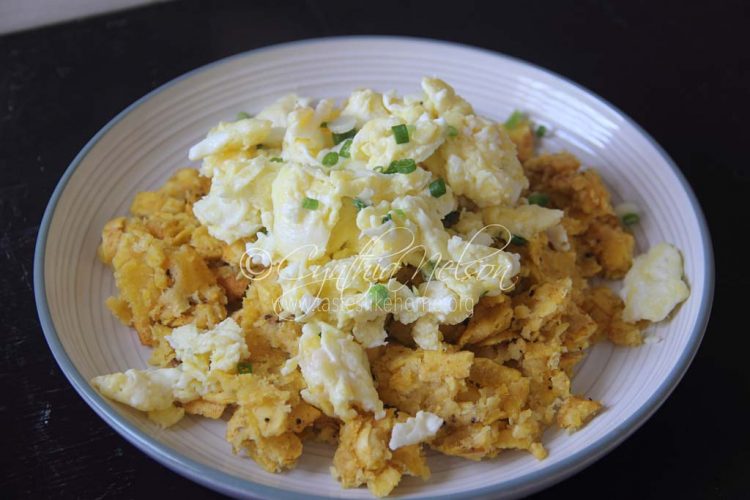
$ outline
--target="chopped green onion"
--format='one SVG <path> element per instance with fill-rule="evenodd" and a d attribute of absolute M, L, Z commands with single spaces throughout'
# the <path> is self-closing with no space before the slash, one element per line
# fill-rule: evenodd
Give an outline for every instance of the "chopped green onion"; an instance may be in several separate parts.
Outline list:
<path fill-rule="evenodd" d="M 514 111 L 506 121 L 504 125 L 506 129 L 513 129 L 520 125 L 524 121 L 525 117 L 524 114 L 519 111 Z"/>
<path fill-rule="evenodd" d="M 388 168 L 382 170 L 382 174 L 392 174 L 397 173 L 408 174 L 414 172 L 416 169 L 416 162 L 412 159 L 402 159 L 400 160 L 396 160 L 391 163 Z M 375 168 L 376 172 L 378 167 Z"/>
<path fill-rule="evenodd" d="M 357 211 L 359 211 L 368 206 L 365 202 L 358 198 L 353 198 L 352 202 L 355 207 L 356 207 Z"/>
<path fill-rule="evenodd" d="M 238 363 L 237 368 L 237 372 L 240 374 L 250 374 L 253 372 L 253 368 L 251 363 L 247 361 L 242 361 Z"/>
<path fill-rule="evenodd" d="M 320 124 L 320 128 L 327 128 L 328 124 L 328 123 L 324 121 Z"/>
<path fill-rule="evenodd" d="M 460 218 L 460 213 L 457 211 L 452 211 L 445 216 L 442 221 L 445 228 L 450 228 L 458 222 Z"/>
<path fill-rule="evenodd" d="M 393 212 L 401 218 L 404 219 L 406 218 L 406 212 L 401 209 L 394 209 Z M 385 223 L 391 220 L 393 220 L 393 215 L 392 213 L 388 213 L 387 215 L 382 218 L 381 223 Z"/>
<path fill-rule="evenodd" d="M 333 166 L 338 162 L 339 158 L 339 157 L 338 153 L 334 152 L 329 152 L 324 156 L 322 160 L 322 164 L 329 167 Z"/>
<path fill-rule="evenodd" d="M 514 245 L 521 246 L 525 245 L 527 244 L 527 240 L 521 236 L 517 235 L 513 235 L 510 243 Z"/>
<path fill-rule="evenodd" d="M 350 158 L 350 150 L 352 143 L 352 139 L 346 139 L 342 145 L 340 149 L 338 155 L 344 158 Z"/>
<path fill-rule="evenodd" d="M 397 125 L 392 127 L 394 137 L 397 144 L 405 144 L 409 142 L 409 133 L 408 129 L 406 125 L 400 124 L 402 125 Z"/>
<path fill-rule="evenodd" d="M 622 216 L 622 221 L 626 226 L 630 226 L 636 224 L 640 221 L 640 216 L 636 213 L 627 213 Z"/>
<path fill-rule="evenodd" d="M 446 194 L 446 186 L 444 181 L 442 178 L 438 178 L 438 179 L 429 184 L 429 191 L 433 197 L 438 198 Z"/>
<path fill-rule="evenodd" d="M 448 125 L 447 128 L 447 135 L 450 137 L 456 137 L 458 134 L 458 129 L 455 127 L 451 125 Z"/>
<path fill-rule="evenodd" d="M 631 213 L 636 214 L 640 216 L 641 210 L 639 206 L 635 203 L 626 201 L 618 204 L 613 207 L 616 214 L 620 220 L 626 215 Z"/>
<path fill-rule="evenodd" d="M 375 284 L 370 287 L 368 294 L 377 307 L 382 308 L 388 300 L 389 294 L 387 287 L 381 284 Z"/>
<path fill-rule="evenodd" d="M 403 159 L 401 160 L 397 160 L 392 162 L 389 168 L 393 168 L 399 173 L 407 174 L 416 171 L 416 162 L 412 159 Z"/>
<path fill-rule="evenodd" d="M 356 129 L 352 129 L 352 130 L 340 134 L 334 133 L 332 133 L 332 138 L 335 145 L 337 145 L 347 139 L 352 138 L 356 135 L 357 131 Z"/>
<path fill-rule="evenodd" d="M 264 145 L 262 144 L 258 144 L 257 146 L 256 144 L 256 149 L 260 150 L 264 148 Z"/>
<path fill-rule="evenodd" d="M 536 137 L 541 138 L 545 136 L 547 131 L 546 127 L 543 125 L 541 125 L 536 128 L 535 133 Z"/>
<path fill-rule="evenodd" d="M 316 210 L 319 206 L 319 201 L 316 199 L 305 197 L 302 203 L 302 207 L 309 210 Z"/>
<path fill-rule="evenodd" d="M 380 173 L 384 173 L 385 170 L 383 166 L 377 166 L 373 168 L 374 171 Z"/>
<path fill-rule="evenodd" d="M 251 118 L 251 115 L 244 111 L 242 112 L 237 113 L 236 118 L 237 121 Z"/>
<path fill-rule="evenodd" d="M 280 157 L 273 157 L 268 161 L 275 162 L 283 162 L 283 159 Z"/>
<path fill-rule="evenodd" d="M 549 198 L 546 194 L 542 193 L 533 193 L 528 196 L 528 200 L 529 204 L 533 205 L 537 205 L 545 207 L 549 204 Z"/>

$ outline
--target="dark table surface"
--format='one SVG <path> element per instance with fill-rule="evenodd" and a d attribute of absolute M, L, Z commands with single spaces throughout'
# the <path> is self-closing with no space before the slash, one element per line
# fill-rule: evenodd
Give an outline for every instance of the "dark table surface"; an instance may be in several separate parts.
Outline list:
<path fill-rule="evenodd" d="M 662 143 L 686 175 L 707 213 L 714 243 L 718 279 L 712 317 L 702 345 L 686 376 L 662 408 L 624 444 L 588 469 L 539 495 L 547 498 L 578 495 L 595 498 L 685 497 L 750 498 L 750 374 L 747 310 L 749 261 L 744 244 L 748 229 L 746 202 L 750 196 L 748 154 L 750 68 L 747 2 L 643 2 L 585 1 L 566 4 L 521 1 L 490 10 L 490 2 L 463 0 L 440 5 L 435 2 L 378 2 L 366 8 L 355 2 L 173 2 L 37 30 L 0 37 L 0 389 L 0 464 L 0 497 L 128 498 L 173 495 L 216 496 L 157 464 L 112 431 L 73 391 L 51 356 L 39 327 L 32 289 L 32 260 L 37 229 L 49 196 L 65 168 L 85 142 L 114 115 L 143 94 L 190 69 L 231 54 L 288 40 L 346 34 L 400 34 L 453 40 L 504 52 L 544 66 L 584 85 L 624 110 Z"/>

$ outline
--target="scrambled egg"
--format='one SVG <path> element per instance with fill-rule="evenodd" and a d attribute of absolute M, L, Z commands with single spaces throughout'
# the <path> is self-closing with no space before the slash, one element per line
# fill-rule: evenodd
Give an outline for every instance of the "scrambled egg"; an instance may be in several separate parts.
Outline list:
<path fill-rule="evenodd" d="M 264 214 L 269 214 L 273 209 L 272 194 L 266 187 L 278 176 L 281 169 L 278 163 L 270 162 L 268 158 L 263 156 L 225 164 L 221 175 L 214 175 L 209 195 L 197 201 L 193 206 L 194 215 L 206 225 L 211 235 L 223 241 L 233 241 L 256 235 L 266 222 L 263 218 Z"/>
<path fill-rule="evenodd" d="M 181 370 L 174 368 L 165 368 L 145 371 L 141 370 L 130 369 L 123 373 L 117 373 L 95 377 L 91 382 L 101 393 L 107 397 L 142 411 L 164 410 L 172 406 L 175 400 L 173 389 L 180 377 Z"/>
<path fill-rule="evenodd" d="M 457 324 L 466 319 L 481 296 L 506 291 L 519 268 L 517 256 L 492 247 L 492 237 L 467 239 L 447 231 L 442 220 L 458 207 L 458 193 L 480 206 L 514 204 L 527 183 L 511 142 L 500 126 L 475 116 L 471 107 L 443 82 L 434 78 L 423 80 L 424 95 L 418 98 L 401 98 L 393 94 L 381 95 L 370 90 L 356 91 L 339 110 L 327 99 L 310 108 L 294 95 L 283 99 L 253 119 L 242 120 L 235 126 L 254 134 L 244 141 L 234 138 L 232 125 L 222 124 L 191 150 L 191 158 L 203 157 L 203 173 L 212 176 L 211 192 L 194 206 L 195 215 L 213 236 L 230 245 L 243 238 L 254 263 L 266 266 L 279 263 L 279 281 L 283 290 L 278 313 L 303 321 L 321 321 L 352 333 L 366 348 L 382 344 L 386 336 L 384 324 L 389 313 L 406 323 L 415 323 L 414 338 L 422 348 L 442 349 L 441 324 Z M 366 294 L 373 284 L 386 284 L 386 276 L 405 266 L 423 267 L 427 261 L 439 268 L 431 283 L 417 287 L 388 287 L 396 305 L 374 309 Z M 286 124 L 281 150 L 262 148 L 253 159 L 245 156 L 270 136 L 271 127 Z M 559 221 L 558 211 L 551 211 L 554 222 L 532 223 L 547 214 L 531 213 L 527 217 L 527 237 Z M 330 126 L 351 136 L 338 143 Z M 318 313 L 318 307 L 335 302 L 342 305 Z M 280 109 L 288 112 L 285 120 L 280 119 Z M 452 166 L 445 170 L 439 158 Z M 404 137 L 396 140 L 399 126 Z M 342 290 L 341 276 L 348 281 Z"/>
<path fill-rule="evenodd" d="M 377 496 L 388 495 L 405 475 L 430 478 L 424 447 L 473 460 L 488 459 L 507 449 L 524 449 L 541 460 L 547 455 L 542 434 L 551 424 L 575 432 L 601 411 L 602 403 L 571 392 L 572 372 L 592 343 L 605 338 L 620 346 L 638 346 L 648 321 L 661 321 L 687 294 L 679 251 L 665 243 L 633 261 L 634 237 L 620 221 L 602 179 L 567 152 L 534 156 L 535 130 L 528 116 L 498 124 L 481 116 L 443 80 L 423 78 L 420 95 L 408 96 L 357 89 L 342 103 L 287 95 L 252 117 L 220 123 L 189 151 L 189 159 L 202 161 L 200 170 L 183 169 L 156 191 L 137 194 L 128 217 L 118 217 L 105 225 L 98 256 L 113 268 L 118 293 L 106 305 L 152 349 L 151 368 L 95 377 L 91 383 L 105 396 L 142 411 L 164 428 L 178 422 L 186 413 L 217 419 L 229 411 L 226 438 L 235 453 L 244 453 L 271 473 L 293 468 L 307 439 L 336 444 L 332 473 L 345 488 L 365 485 Z M 607 286 L 590 283 L 591 278 L 619 279 L 625 276 L 622 299 Z"/>
<path fill-rule="evenodd" d="M 682 279 L 683 268 L 681 255 L 675 247 L 666 243 L 661 243 L 652 247 L 646 254 L 636 257 L 630 270 L 625 276 L 621 296 L 625 304 L 623 315 L 624 321 L 633 322 L 645 319 L 650 321 L 657 322 L 663 320 L 676 306 L 687 298 L 689 294 L 689 289 Z"/>
<path fill-rule="evenodd" d="M 263 143 L 271 134 L 272 123 L 267 120 L 252 119 L 248 118 L 232 122 L 222 122 L 209 132 L 205 139 L 191 148 L 189 152 L 189 159 L 194 160 L 207 158 L 218 161 L 223 160 L 222 156 L 229 152 L 244 152 Z M 217 163 L 210 161 L 204 165 L 204 173 L 209 173 Z"/>
<path fill-rule="evenodd" d="M 319 408 L 329 416 L 335 416 L 345 420 L 354 418 L 358 412 L 351 406 L 355 404 L 362 410 L 372 412 L 378 419 L 385 416 L 383 405 L 379 398 L 370 375 L 369 364 L 364 351 L 352 336 L 323 323 L 308 323 L 303 327 L 298 356 L 290 361 L 285 370 L 294 369 L 295 363 L 299 365 L 308 387 L 301 392 L 302 397 L 309 403 Z"/>
<path fill-rule="evenodd" d="M 151 412 L 174 409 L 174 403 L 188 403 L 196 400 L 207 394 L 220 392 L 229 375 L 236 373 L 239 359 L 248 357 L 249 353 L 240 327 L 232 318 L 223 321 L 212 330 L 201 332 L 192 324 L 176 328 L 166 338 L 175 352 L 177 360 L 181 362 L 177 367 L 146 370 L 130 369 L 123 373 L 117 373 L 95 377 L 91 382 L 103 395 L 142 411 Z M 163 414 L 156 413 L 154 420 L 163 424 Z M 169 426 L 177 421 L 171 420 Z"/>
<path fill-rule="evenodd" d="M 485 208 L 482 213 L 486 223 L 495 225 L 506 229 L 512 235 L 518 235 L 528 239 L 543 231 L 557 227 L 563 216 L 563 211 L 554 209 L 550 209 L 535 205 L 521 205 L 514 208 L 497 206 Z"/>
<path fill-rule="evenodd" d="M 204 384 L 208 383 L 213 375 L 219 372 L 231 373 L 235 370 L 240 359 L 248 357 L 249 352 L 241 329 L 234 319 L 228 318 L 211 330 L 204 332 L 199 332 L 197 328 L 191 324 L 176 328 L 172 332 L 166 339 L 175 351 L 176 358 L 181 362 L 180 368 L 188 378 Z"/>
<path fill-rule="evenodd" d="M 396 126 L 404 124 L 404 120 L 397 116 L 386 118 L 375 119 L 368 121 L 356 135 L 352 144 L 352 159 L 364 162 L 370 168 L 389 165 L 392 161 L 400 159 L 412 159 L 417 162 L 422 162 L 431 156 L 444 142 L 446 138 L 446 124 L 442 118 L 433 119 L 425 112 L 411 124 L 412 128 L 409 132 L 409 142 L 405 144 L 398 144 L 394 139 L 392 129 Z"/>
<path fill-rule="evenodd" d="M 443 423 L 443 419 L 432 413 L 419 410 L 414 417 L 409 417 L 405 422 L 395 424 L 392 431 L 389 446 L 391 450 L 395 450 L 404 446 L 415 444 L 426 440 L 436 435 Z"/>

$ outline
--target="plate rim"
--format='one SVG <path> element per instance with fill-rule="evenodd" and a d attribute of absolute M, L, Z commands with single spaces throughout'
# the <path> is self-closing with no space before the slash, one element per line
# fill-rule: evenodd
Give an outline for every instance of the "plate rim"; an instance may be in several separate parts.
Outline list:
<path fill-rule="evenodd" d="M 705 282 L 697 319 L 686 346 L 675 365 L 650 398 L 625 420 L 601 437 L 547 469 L 532 472 L 506 482 L 465 491 L 455 494 L 429 495 L 430 498 L 467 498 L 495 494 L 511 497 L 533 493 L 563 480 L 593 463 L 615 448 L 647 421 L 669 396 L 681 380 L 695 356 L 707 327 L 713 303 L 715 280 L 714 258 L 709 229 L 701 206 L 692 188 L 675 162 L 658 142 L 626 113 L 596 93 L 568 78 L 534 63 L 493 50 L 462 43 L 421 37 L 378 35 L 352 35 L 309 38 L 260 47 L 231 55 L 193 69 L 155 88 L 122 110 L 94 135 L 71 161 L 58 182 L 45 209 L 36 240 L 33 268 L 34 294 L 39 318 L 45 338 L 60 369 L 76 391 L 98 416 L 124 438 L 150 457 L 180 475 L 216 491 L 235 496 L 253 494 L 269 497 L 289 499 L 306 498 L 329 498 L 315 495 L 303 495 L 241 478 L 191 459 L 137 428 L 91 387 L 75 366 L 62 345 L 51 318 L 44 280 L 44 266 L 49 228 L 59 200 L 77 167 L 105 134 L 129 114 L 151 98 L 182 81 L 221 64 L 259 53 L 299 45 L 326 42 L 369 41 L 418 42 L 479 52 L 498 58 L 525 65 L 562 81 L 581 91 L 620 118 L 650 143 L 676 176 L 698 220 L 704 257 L 703 268 Z M 417 493 L 415 499 L 424 496 Z"/>

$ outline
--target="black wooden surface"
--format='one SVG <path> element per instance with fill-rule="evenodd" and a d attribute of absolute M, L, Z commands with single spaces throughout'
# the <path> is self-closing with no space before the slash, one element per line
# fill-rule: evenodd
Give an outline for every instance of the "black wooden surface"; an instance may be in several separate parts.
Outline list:
<path fill-rule="evenodd" d="M 375 2 L 365 7 L 355 2 L 176 2 L 0 37 L 0 390 L 0 497 L 127 498 L 182 495 L 208 497 L 216 495 L 161 467 L 114 433 L 77 396 L 57 367 L 42 337 L 32 293 L 32 259 L 36 234 L 46 202 L 65 168 L 85 142 L 114 115 L 143 94 L 190 69 L 234 53 L 289 40 L 344 34 L 403 34 L 459 41 L 521 57 L 567 76 L 603 96 L 628 113 L 658 140 L 682 168 L 702 203 L 710 223 L 717 259 L 717 291 L 711 321 L 700 351 L 682 383 L 655 416 L 614 452 L 578 475 L 540 494 L 544 498 L 579 495 L 592 498 L 677 497 L 750 498 L 750 377 L 748 373 L 748 259 L 746 250 L 748 186 L 748 89 L 750 85 L 748 9 L 745 2 L 642 2 L 588 1 L 563 4 L 520 1 L 500 7 L 464 0 L 445 3 Z"/>

